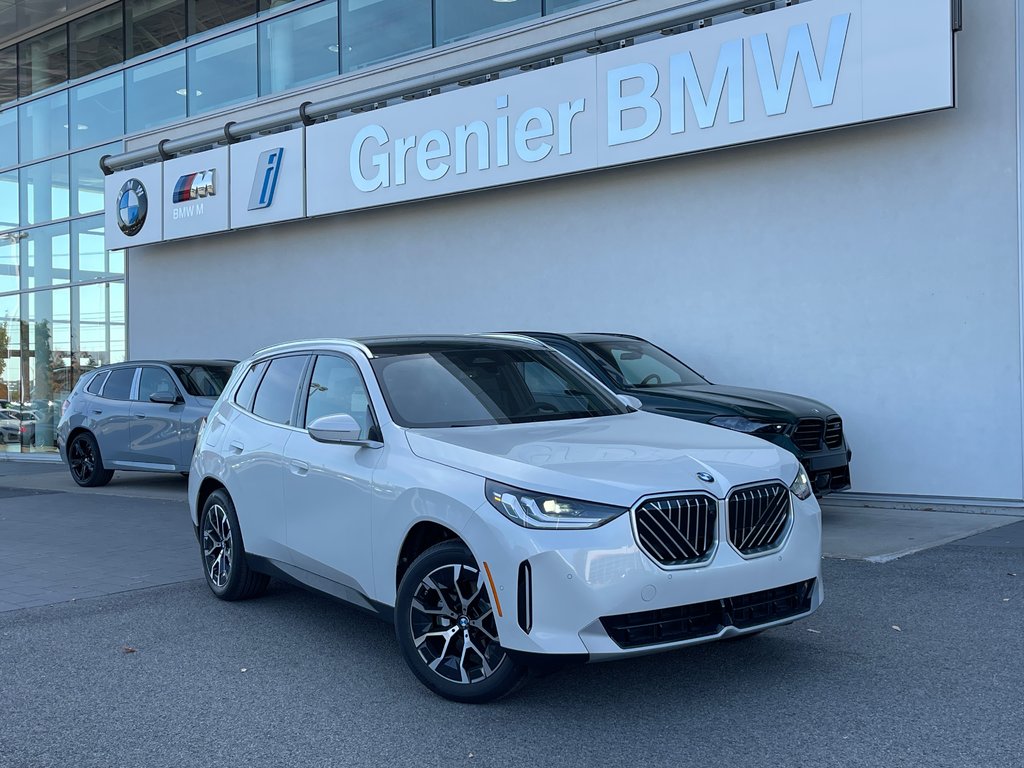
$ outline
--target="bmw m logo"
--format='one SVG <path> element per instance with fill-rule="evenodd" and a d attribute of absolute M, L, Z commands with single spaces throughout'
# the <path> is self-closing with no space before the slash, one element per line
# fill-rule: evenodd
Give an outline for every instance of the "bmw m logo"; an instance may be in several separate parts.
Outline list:
<path fill-rule="evenodd" d="M 708 483 L 714 483 L 714 477 L 710 474 L 706 472 L 698 472 L 696 476 L 702 481 Z"/>
<path fill-rule="evenodd" d="M 174 187 L 172 194 L 172 203 L 180 203 L 192 201 L 207 197 L 211 197 L 216 194 L 215 179 L 215 168 L 204 171 L 185 175 L 179 178 Z"/>
<path fill-rule="evenodd" d="M 117 217 L 119 228 L 126 236 L 131 237 L 139 233 L 145 224 L 148 210 L 147 195 L 145 187 L 138 179 L 132 178 L 125 182 L 118 193 L 117 212 Z"/>

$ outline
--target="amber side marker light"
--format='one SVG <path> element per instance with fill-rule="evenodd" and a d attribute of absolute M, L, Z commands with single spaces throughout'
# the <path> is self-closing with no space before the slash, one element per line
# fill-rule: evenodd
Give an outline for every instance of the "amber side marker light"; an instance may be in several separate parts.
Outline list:
<path fill-rule="evenodd" d="M 484 560 L 483 564 L 491 589 L 491 593 L 494 597 L 495 605 L 499 617 L 503 617 L 503 614 L 498 595 L 488 563 Z"/>

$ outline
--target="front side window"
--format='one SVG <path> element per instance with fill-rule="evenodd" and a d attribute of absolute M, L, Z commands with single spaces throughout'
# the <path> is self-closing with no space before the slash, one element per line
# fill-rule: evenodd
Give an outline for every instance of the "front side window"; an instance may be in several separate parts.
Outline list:
<path fill-rule="evenodd" d="M 177 395 L 178 391 L 170 374 L 162 368 L 146 366 L 142 368 L 139 385 L 138 400 L 149 403 L 152 394 L 168 394 Z"/>
<path fill-rule="evenodd" d="M 625 414 L 626 410 L 612 395 L 579 372 L 556 353 L 542 350 L 480 347 L 441 349 L 430 351 L 411 350 L 407 353 L 389 354 L 385 349 L 371 361 L 393 419 L 403 427 L 438 428 L 546 421 Z"/>
<path fill-rule="evenodd" d="M 708 384 L 705 379 L 669 354 L 645 341 L 625 339 L 621 340 L 583 343 L 585 347 L 598 359 L 606 371 L 618 385 L 627 388 L 673 387 Z"/>
<path fill-rule="evenodd" d="M 356 365 L 350 359 L 334 356 L 322 355 L 317 358 L 309 385 L 305 415 L 306 426 L 323 416 L 338 414 L 348 414 L 360 425 L 360 439 L 366 439 L 373 424 L 373 417 L 366 388 Z"/>
<path fill-rule="evenodd" d="M 290 356 L 272 359 L 255 395 L 252 410 L 253 414 L 269 421 L 291 426 L 295 399 L 307 360 L 306 356 Z"/>
<path fill-rule="evenodd" d="M 234 370 L 234 366 L 230 364 L 189 363 L 185 364 L 173 364 L 172 368 L 178 376 L 190 395 L 198 397 L 219 397 Z"/>
<path fill-rule="evenodd" d="M 135 372 L 135 368 L 128 368 L 122 368 L 111 371 L 101 393 L 104 398 L 119 400 L 129 400 Z"/>

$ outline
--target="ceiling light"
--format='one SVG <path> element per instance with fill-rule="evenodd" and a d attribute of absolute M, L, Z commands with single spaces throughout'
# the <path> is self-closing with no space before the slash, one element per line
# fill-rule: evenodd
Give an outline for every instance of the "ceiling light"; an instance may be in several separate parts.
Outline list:
<path fill-rule="evenodd" d="M 188 92 L 185 88 L 176 89 L 176 93 L 181 96 L 186 96 Z M 200 90 L 193 91 L 193 95 L 197 97 L 202 95 L 203 92 Z"/>
<path fill-rule="evenodd" d="M 327 46 L 327 48 L 330 52 L 334 53 L 338 53 L 339 51 L 339 45 L 337 44 L 332 44 Z"/>

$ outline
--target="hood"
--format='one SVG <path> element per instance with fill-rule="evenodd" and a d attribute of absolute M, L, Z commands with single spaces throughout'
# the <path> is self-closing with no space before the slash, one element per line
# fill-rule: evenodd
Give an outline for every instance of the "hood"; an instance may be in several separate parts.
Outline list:
<path fill-rule="evenodd" d="M 516 487 L 626 507 L 649 494 L 704 490 L 723 498 L 733 486 L 774 479 L 790 483 L 797 473 L 797 461 L 791 454 L 771 444 L 748 435 L 640 411 L 606 417 L 522 424 L 406 431 L 411 449 L 416 456 Z M 698 479 L 697 472 L 709 472 L 715 480 L 709 484 Z"/>
<path fill-rule="evenodd" d="M 810 398 L 773 391 L 707 384 L 673 388 L 653 388 L 632 392 L 647 404 L 647 397 L 651 400 L 651 407 L 673 411 L 672 401 L 678 402 L 681 411 L 707 412 L 711 415 L 732 414 L 790 422 L 805 418 L 823 418 L 835 414 L 834 409 Z"/>

